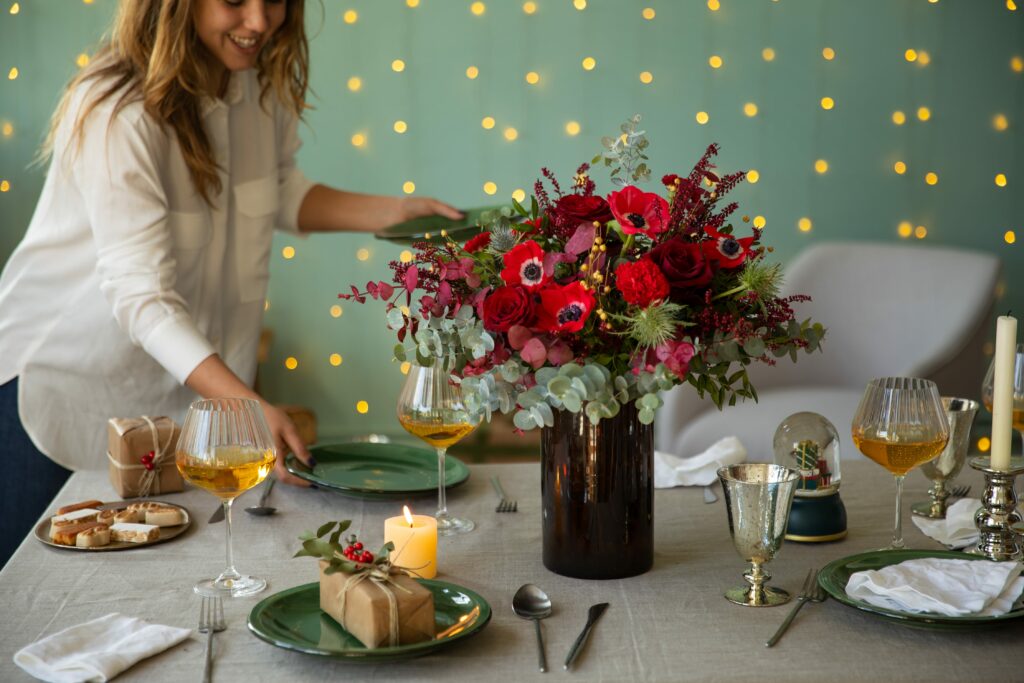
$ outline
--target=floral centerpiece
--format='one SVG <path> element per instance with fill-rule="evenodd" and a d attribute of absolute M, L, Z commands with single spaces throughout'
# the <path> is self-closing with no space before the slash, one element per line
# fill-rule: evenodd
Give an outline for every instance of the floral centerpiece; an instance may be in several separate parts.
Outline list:
<path fill-rule="evenodd" d="M 567 188 L 545 167 L 530 200 L 483 214 L 479 233 L 463 244 L 445 235 L 415 244 L 411 262 L 392 261 L 393 283 L 373 282 L 339 297 L 361 301 L 371 298 L 386 301 L 388 326 L 398 334 L 395 357 L 421 364 L 446 363 L 471 407 L 489 415 L 495 410 L 512 414 L 517 429 L 554 429 L 560 417 L 584 418 L 592 428 L 621 415 L 640 424 L 632 432 L 651 442 L 649 427 L 661 402 L 658 393 L 686 382 L 720 407 L 757 394 L 745 370 L 753 361 L 775 364 L 775 359 L 817 349 L 825 330 L 819 323 L 798 320 L 791 305 L 808 299 L 804 295 L 780 296 L 781 266 L 765 262 L 771 249 L 761 244 L 762 230 L 733 219 L 739 206 L 724 199 L 745 177 L 744 171 L 718 175 L 712 162 L 720 147 L 713 143 L 687 175 L 667 174 L 660 179 L 664 192 L 647 192 L 638 186 L 651 178 L 645 152 L 650 144 L 635 115 L 621 127 L 621 136 L 602 139 L 604 151 L 592 161 L 608 167 L 615 190 L 604 196 L 598 195 L 589 164 L 581 164 Z"/>

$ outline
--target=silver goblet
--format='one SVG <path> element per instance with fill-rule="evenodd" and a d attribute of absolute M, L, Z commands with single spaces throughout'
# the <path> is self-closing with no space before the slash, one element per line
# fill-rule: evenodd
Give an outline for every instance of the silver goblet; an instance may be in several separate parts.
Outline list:
<path fill-rule="evenodd" d="M 775 557 L 783 541 L 795 489 L 800 476 L 797 470 L 773 464 L 755 463 L 721 467 L 717 473 L 722 484 L 728 516 L 730 533 L 737 551 L 753 567 L 743 575 L 749 586 L 733 588 L 725 592 L 725 597 L 733 603 L 754 607 L 773 606 L 786 603 L 792 598 L 787 591 L 764 585 L 772 576 L 764 570 L 764 565 Z"/>
<path fill-rule="evenodd" d="M 921 471 L 934 484 L 929 490 L 930 502 L 922 502 L 912 505 L 912 513 L 918 516 L 942 519 L 946 518 L 947 502 L 951 492 L 945 486 L 956 478 L 965 463 L 968 449 L 971 429 L 976 414 L 979 408 L 979 403 L 969 399 L 942 396 L 941 401 L 949 423 L 950 436 L 945 448 L 935 459 L 921 465 Z"/>

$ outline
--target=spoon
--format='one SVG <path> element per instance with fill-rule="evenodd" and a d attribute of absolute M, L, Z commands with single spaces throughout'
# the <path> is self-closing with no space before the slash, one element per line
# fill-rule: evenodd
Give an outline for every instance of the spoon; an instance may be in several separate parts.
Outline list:
<path fill-rule="evenodd" d="M 551 600 L 545 592 L 533 584 L 525 584 L 518 589 L 513 598 L 513 611 L 519 617 L 533 620 L 535 625 L 539 657 L 540 672 L 547 672 L 547 665 L 540 620 L 548 617 L 551 613 L 552 607 Z"/>
<path fill-rule="evenodd" d="M 244 508 L 246 512 L 257 516 L 266 516 L 273 515 L 276 511 L 275 507 L 265 505 L 268 497 L 276 481 L 275 477 L 269 477 L 262 493 L 256 506 Z"/>

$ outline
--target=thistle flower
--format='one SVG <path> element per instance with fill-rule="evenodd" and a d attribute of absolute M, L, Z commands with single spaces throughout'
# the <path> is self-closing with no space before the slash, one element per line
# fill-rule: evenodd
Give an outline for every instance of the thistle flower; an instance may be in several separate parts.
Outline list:
<path fill-rule="evenodd" d="M 685 307 L 675 303 L 665 301 L 655 303 L 632 316 L 616 315 L 614 319 L 625 324 L 625 334 L 638 342 L 641 347 L 654 347 L 674 338 L 679 322 L 676 317 Z"/>
<path fill-rule="evenodd" d="M 510 251 L 516 244 L 517 234 L 506 221 L 492 228 L 489 249 L 499 254 Z"/>
<path fill-rule="evenodd" d="M 739 285 L 748 291 L 756 293 L 762 301 L 776 298 L 779 294 L 779 287 L 781 275 L 781 265 L 777 263 L 769 265 L 759 261 L 748 260 L 746 267 L 738 276 Z"/>

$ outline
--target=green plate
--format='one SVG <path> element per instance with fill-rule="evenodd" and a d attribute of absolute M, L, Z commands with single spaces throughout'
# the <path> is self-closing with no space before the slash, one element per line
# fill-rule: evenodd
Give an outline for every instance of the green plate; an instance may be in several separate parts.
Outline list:
<path fill-rule="evenodd" d="M 428 233 L 434 236 L 438 236 L 441 230 L 447 231 L 449 237 L 458 241 L 463 241 L 473 236 L 479 232 L 479 220 L 482 213 L 489 210 L 499 209 L 502 205 L 464 209 L 464 218 L 457 220 L 450 219 L 437 215 L 423 217 L 390 226 L 376 234 L 378 238 L 394 242 L 407 243 L 423 240 Z"/>
<path fill-rule="evenodd" d="M 311 583 L 295 587 L 270 596 L 256 605 L 249 615 L 248 628 L 257 637 L 277 647 L 313 655 L 377 662 L 391 661 L 425 655 L 455 644 L 477 633 L 484 628 L 491 618 L 491 607 L 481 596 L 470 590 L 442 581 L 418 579 L 421 584 L 433 593 L 436 630 L 439 635 L 434 640 L 399 646 L 369 649 L 319 608 L 319 583 Z"/>
<path fill-rule="evenodd" d="M 849 596 L 845 589 L 851 574 L 865 570 L 877 570 L 912 559 L 931 558 L 978 560 L 986 559 L 980 556 L 945 550 L 877 550 L 842 558 L 828 564 L 820 571 L 818 580 L 823 589 L 839 602 L 862 611 L 879 616 L 889 621 L 913 627 L 940 630 L 964 630 L 994 626 L 1006 621 L 1021 618 L 1024 614 L 1024 605 L 1019 598 L 1011 611 L 1004 615 L 982 617 L 976 616 L 951 617 L 940 615 L 905 612 L 878 607 Z"/>
<path fill-rule="evenodd" d="M 315 467 L 310 468 L 290 455 L 286 459 L 287 470 L 321 487 L 335 490 L 350 496 L 366 499 L 393 499 L 419 495 L 436 494 L 438 487 L 437 456 L 435 451 L 409 445 L 392 443 L 351 442 L 314 447 L 310 451 L 317 463 Z M 459 459 L 449 455 L 446 459 L 445 472 L 446 489 L 465 482 L 469 476 L 469 468 Z"/>

